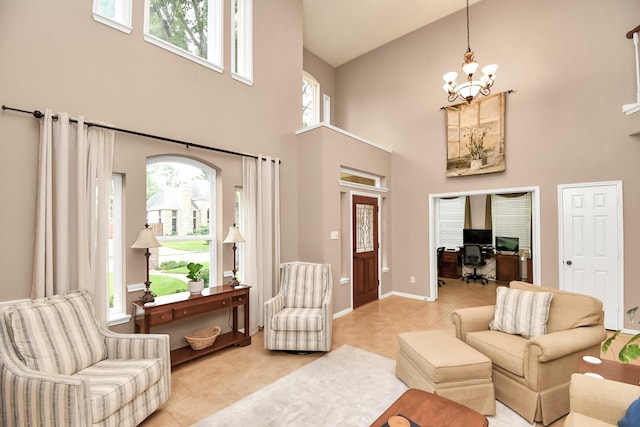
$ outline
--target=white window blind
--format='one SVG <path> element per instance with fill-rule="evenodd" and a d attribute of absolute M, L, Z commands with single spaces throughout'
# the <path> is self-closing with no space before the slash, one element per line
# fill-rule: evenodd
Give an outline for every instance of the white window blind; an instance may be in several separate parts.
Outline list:
<path fill-rule="evenodd" d="M 457 247 L 463 245 L 463 235 L 465 208 L 465 196 L 449 199 L 438 199 L 438 204 L 437 213 L 438 217 L 436 223 L 437 227 L 436 234 L 436 247 Z"/>
<path fill-rule="evenodd" d="M 506 197 L 499 195 L 491 195 L 492 226 L 494 239 L 496 236 L 505 237 L 517 237 L 519 240 L 519 249 L 531 250 L 531 192 L 518 197 Z"/>

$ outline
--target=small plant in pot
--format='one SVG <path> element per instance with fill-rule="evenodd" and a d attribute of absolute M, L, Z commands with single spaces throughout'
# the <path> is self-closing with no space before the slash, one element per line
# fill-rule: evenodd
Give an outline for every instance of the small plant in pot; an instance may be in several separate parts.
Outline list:
<path fill-rule="evenodd" d="M 189 292 L 192 294 L 200 294 L 204 288 L 204 279 L 202 275 L 203 264 L 190 262 L 187 266 L 188 271 L 187 278 L 189 279 L 188 286 Z"/>

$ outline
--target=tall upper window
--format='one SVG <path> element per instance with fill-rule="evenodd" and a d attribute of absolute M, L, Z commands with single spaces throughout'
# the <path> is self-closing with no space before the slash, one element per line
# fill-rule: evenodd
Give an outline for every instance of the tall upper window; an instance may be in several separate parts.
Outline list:
<path fill-rule="evenodd" d="M 231 27 L 232 31 L 231 38 L 231 50 L 232 76 L 236 79 L 249 84 L 253 84 L 253 48 L 252 25 L 252 10 L 253 0 L 231 0 L 232 6 L 232 20 Z"/>
<path fill-rule="evenodd" d="M 222 0 L 145 0 L 145 40 L 220 72 L 223 72 L 222 45 L 222 17 L 223 13 Z"/>
<path fill-rule="evenodd" d="M 100 22 L 127 33 L 131 33 L 132 27 L 131 20 L 132 0 L 93 0 L 93 17 L 96 21 Z"/>
<path fill-rule="evenodd" d="M 152 291 L 157 295 L 165 295 L 187 290 L 186 266 L 190 261 L 204 264 L 205 278 L 205 286 L 209 286 L 209 277 L 215 283 L 217 277 L 216 260 L 215 170 L 194 160 L 178 157 L 155 157 L 147 161 L 147 222 L 154 231 L 162 247 L 152 250 L 150 278 Z"/>
<path fill-rule="evenodd" d="M 302 89 L 302 102 L 303 112 L 302 117 L 303 127 L 307 127 L 319 123 L 320 119 L 319 105 L 320 91 L 320 86 L 317 80 L 307 72 L 303 72 Z"/>

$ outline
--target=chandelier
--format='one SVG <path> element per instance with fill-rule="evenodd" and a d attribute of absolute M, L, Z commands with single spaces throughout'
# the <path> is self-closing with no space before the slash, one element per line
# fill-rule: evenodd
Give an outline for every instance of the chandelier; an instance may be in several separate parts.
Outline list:
<path fill-rule="evenodd" d="M 488 65 L 482 68 L 482 73 L 484 74 L 480 80 L 473 80 L 474 75 L 479 68 L 479 64 L 475 61 L 474 52 L 470 49 L 469 34 L 469 1 L 467 0 L 466 5 L 467 31 L 467 42 L 468 48 L 464 56 L 464 61 L 462 68 L 467 77 L 466 81 L 458 85 L 456 81 L 458 74 L 455 72 L 448 72 L 442 77 L 445 82 L 443 88 L 448 94 L 448 101 L 452 102 L 458 98 L 469 103 L 480 94 L 485 96 L 490 94 L 490 89 L 494 83 L 495 75 L 498 66 L 495 64 Z"/>

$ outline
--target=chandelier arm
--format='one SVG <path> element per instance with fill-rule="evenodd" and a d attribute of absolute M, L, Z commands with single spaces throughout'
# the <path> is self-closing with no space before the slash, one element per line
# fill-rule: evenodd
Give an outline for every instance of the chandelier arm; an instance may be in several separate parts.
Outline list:
<path fill-rule="evenodd" d="M 485 96 L 488 96 L 491 92 L 490 88 L 486 87 L 481 87 L 480 89 L 480 93 Z"/>

